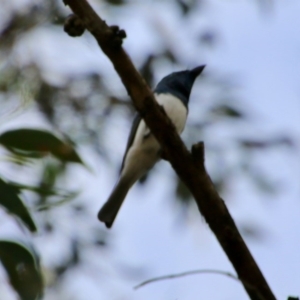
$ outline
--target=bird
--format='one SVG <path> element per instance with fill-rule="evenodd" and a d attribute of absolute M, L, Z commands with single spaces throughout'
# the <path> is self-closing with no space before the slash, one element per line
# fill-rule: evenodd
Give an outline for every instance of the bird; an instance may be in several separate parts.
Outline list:
<path fill-rule="evenodd" d="M 139 114 L 137 113 L 133 121 L 121 167 L 119 178 L 109 197 L 100 210 L 98 214 L 98 219 L 105 224 L 107 228 L 111 228 L 116 217 L 130 188 L 154 166 L 161 158 L 162 154 L 161 147 Z M 187 119 L 189 98 L 195 80 L 202 72 L 206 65 L 202 65 L 190 70 L 174 72 L 166 76 L 159 82 L 154 90 L 154 95 L 156 100 L 164 109 L 179 134 L 183 131 Z"/>

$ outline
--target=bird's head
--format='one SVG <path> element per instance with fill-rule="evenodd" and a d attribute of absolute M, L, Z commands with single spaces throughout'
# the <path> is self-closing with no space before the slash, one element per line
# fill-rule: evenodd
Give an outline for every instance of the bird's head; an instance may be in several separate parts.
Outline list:
<path fill-rule="evenodd" d="M 155 89 L 154 92 L 158 94 L 164 93 L 173 95 L 181 99 L 186 106 L 188 104 L 189 98 L 193 84 L 198 75 L 200 75 L 205 67 L 205 65 L 203 65 L 190 70 L 181 71 L 172 73 L 163 78 L 158 84 Z"/>

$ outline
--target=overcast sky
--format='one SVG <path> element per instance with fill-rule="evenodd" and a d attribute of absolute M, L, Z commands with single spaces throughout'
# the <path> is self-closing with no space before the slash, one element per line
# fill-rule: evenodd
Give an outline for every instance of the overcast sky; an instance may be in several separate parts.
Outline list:
<path fill-rule="evenodd" d="M 164 35 L 171 36 L 171 43 L 187 68 L 203 63 L 207 65 L 205 72 L 233 75 L 238 84 L 238 92 L 243 108 L 250 108 L 251 125 L 243 124 L 231 134 L 240 136 L 261 137 L 283 135 L 291 136 L 296 143 L 295 148 L 257 154 L 257 163 L 276 181 L 280 182 L 280 192 L 274 196 L 266 195 L 255 191 L 250 183 L 241 178 L 236 178 L 232 188 L 226 195 L 232 215 L 237 221 L 245 219 L 262 227 L 266 237 L 261 241 L 246 240 L 258 264 L 278 299 L 286 299 L 288 295 L 300 295 L 300 210 L 299 195 L 300 161 L 299 156 L 300 114 L 300 34 L 300 2 L 295 0 L 277 1 L 270 11 L 262 11 L 256 2 L 246 1 L 213 1 L 205 4 L 205 13 L 199 15 L 196 10 L 186 24 L 179 20 L 180 14 L 166 1 L 155 1 L 135 2 L 121 13 L 109 11 L 110 23 L 119 23 L 126 31 L 128 36 L 124 45 L 126 49 L 135 59 L 135 64 L 140 64 L 143 57 L 138 52 L 155 51 L 161 46 Z M 234 272 L 218 243 L 197 212 L 191 214 L 190 221 L 184 227 L 177 224 L 181 212 L 170 197 L 174 182 L 173 172 L 166 162 L 162 162 L 156 167 L 162 172 L 156 172 L 144 189 L 136 186 L 131 190 L 111 232 L 112 252 L 106 254 L 109 259 L 97 259 L 97 254 L 89 252 L 90 263 L 107 271 L 99 274 L 92 269 L 79 269 L 69 277 L 70 283 L 66 289 L 71 295 L 68 299 L 100 299 L 173 300 L 212 299 L 217 300 L 248 299 L 241 285 L 230 278 L 218 275 L 198 275 L 151 284 L 135 291 L 131 288 L 138 282 L 125 276 L 128 266 L 142 273 L 141 280 L 161 275 L 197 269 L 215 269 Z M 60 73 L 65 71 L 80 72 L 84 70 L 106 68 L 107 82 L 116 76 L 111 65 L 89 38 L 72 39 L 62 33 L 44 28 L 28 36 L 25 42 L 28 50 L 25 54 L 17 49 L 18 59 L 23 63 L 32 59 L 38 59 L 50 81 L 61 80 Z M 80 182 L 90 186 L 84 192 L 85 198 L 90 199 L 90 208 L 95 214 L 110 192 L 115 182 L 117 170 L 113 170 L 94 154 L 83 149 L 83 157 L 96 168 L 96 176 L 86 173 L 79 175 Z M 197 29 L 197 24 L 216 30 L 218 41 L 215 48 L 198 49 L 193 39 L 196 33 L 187 29 L 191 26 Z M 113 135 L 107 139 L 115 158 L 121 160 L 123 148 L 115 148 L 116 144 L 123 142 L 125 147 L 128 123 L 121 120 L 112 120 Z M 14 124 L 31 125 L 40 124 L 41 119 L 33 119 L 34 111 L 29 109 L 19 121 L 12 120 L 7 126 Z M 201 99 L 195 99 L 202 79 L 198 79 L 190 103 L 199 109 Z M 53 40 L 67 52 L 70 48 L 72 55 L 66 56 L 64 60 L 59 59 L 61 48 L 53 47 Z M 121 83 L 116 83 L 115 93 L 124 93 Z M 164 67 L 157 73 L 173 72 Z M 162 28 L 161 36 L 157 36 L 155 28 Z M 223 136 L 221 128 L 216 134 L 216 138 Z M 45 300 L 56 299 L 50 295 L 46 295 Z M 63 228 L 71 232 L 77 228 Z M 35 47 L 39 38 L 40 48 Z M 41 238 L 38 247 L 42 250 Z M 138 6 L 139 15 L 134 9 Z M 50 246 L 46 253 L 51 254 Z"/>

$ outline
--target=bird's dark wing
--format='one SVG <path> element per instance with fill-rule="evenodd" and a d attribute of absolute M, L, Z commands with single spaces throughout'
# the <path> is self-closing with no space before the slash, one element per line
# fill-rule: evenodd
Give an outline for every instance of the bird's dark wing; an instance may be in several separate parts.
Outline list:
<path fill-rule="evenodd" d="M 123 169 L 125 161 L 126 156 L 129 149 L 133 143 L 136 132 L 138 127 L 141 120 L 141 116 L 138 114 L 137 113 L 133 121 L 129 137 L 128 138 L 126 149 L 125 153 L 124 154 L 120 171 L 120 174 Z"/>

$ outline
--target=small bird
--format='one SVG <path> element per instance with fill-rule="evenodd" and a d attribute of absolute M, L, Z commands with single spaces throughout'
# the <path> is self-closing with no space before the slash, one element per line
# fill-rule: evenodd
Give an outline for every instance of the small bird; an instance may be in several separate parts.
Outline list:
<path fill-rule="evenodd" d="M 120 208 L 129 190 L 133 185 L 137 181 L 149 171 L 161 157 L 161 147 L 141 117 L 137 114 L 133 122 L 126 149 L 123 159 L 119 178 L 113 190 L 108 199 L 101 209 L 98 214 L 98 219 L 106 224 L 107 229 L 111 227 Z M 185 126 L 188 112 L 188 107 L 189 97 L 195 80 L 201 73 L 206 65 L 202 65 L 193 69 L 172 73 L 165 77 L 159 82 L 154 91 L 155 98 L 160 105 L 162 105 L 166 113 L 174 125 L 178 133 L 182 132 Z"/>

